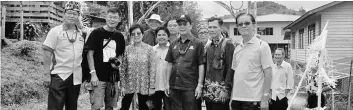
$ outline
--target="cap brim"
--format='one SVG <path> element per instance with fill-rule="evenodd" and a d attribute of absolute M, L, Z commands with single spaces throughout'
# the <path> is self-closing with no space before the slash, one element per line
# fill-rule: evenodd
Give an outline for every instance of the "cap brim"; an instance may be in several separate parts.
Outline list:
<path fill-rule="evenodd" d="M 162 25 L 163 23 L 163 21 L 156 19 L 146 19 L 146 24 L 147 22 L 148 24 L 149 20 L 155 20 L 161 23 Z"/>

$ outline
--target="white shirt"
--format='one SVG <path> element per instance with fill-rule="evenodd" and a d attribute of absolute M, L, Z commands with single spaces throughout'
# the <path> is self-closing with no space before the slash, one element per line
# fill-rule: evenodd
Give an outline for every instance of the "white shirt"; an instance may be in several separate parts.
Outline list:
<path fill-rule="evenodd" d="M 160 48 L 158 44 L 154 46 L 153 47 L 153 48 L 156 52 L 156 68 L 155 89 L 157 91 L 164 91 L 166 89 L 167 83 L 167 75 L 166 77 L 167 72 L 167 68 L 168 62 L 164 60 L 168 51 L 169 47 L 170 44 L 168 42 L 165 49 Z"/>
<path fill-rule="evenodd" d="M 283 63 L 279 66 L 276 65 L 278 64 L 274 64 L 272 67 L 273 72 L 272 79 L 271 87 L 272 93 L 270 94 L 272 94 L 271 98 L 275 101 L 277 96 L 279 99 L 280 100 L 284 98 L 288 94 L 285 94 L 285 90 L 288 89 L 292 89 L 294 85 L 293 71 L 291 65 L 288 63 L 284 61 L 281 62 Z"/>
<path fill-rule="evenodd" d="M 117 56 L 116 55 L 116 44 L 115 40 L 111 40 L 103 50 L 103 62 L 108 62 L 109 60 L 109 58 Z M 104 39 L 103 42 L 103 46 L 109 41 L 108 39 Z"/>
<path fill-rule="evenodd" d="M 261 101 L 262 95 L 263 95 L 264 75 L 264 70 L 272 65 L 273 65 L 272 57 L 271 52 L 269 45 L 265 42 L 259 39 L 254 36 L 250 41 L 245 44 L 244 45 L 242 40 L 241 40 L 239 45 L 235 48 L 233 55 L 232 67 L 231 68 L 235 71 L 234 74 L 233 86 L 232 95 L 232 100 L 243 101 Z"/>
<path fill-rule="evenodd" d="M 66 80 L 72 73 L 73 75 L 73 81 L 74 85 L 77 85 L 82 83 L 82 69 L 81 65 L 82 59 L 82 55 L 84 43 L 84 39 L 81 34 L 81 31 L 76 31 L 76 33 L 72 32 L 71 30 L 69 31 L 63 29 L 63 25 L 59 25 L 51 29 L 48 33 L 43 45 L 47 46 L 53 49 L 54 51 L 54 55 L 56 62 L 52 71 L 51 70 L 51 74 L 58 74 L 58 75 L 62 80 Z M 70 42 L 68 36 L 67 38 L 67 34 L 71 39 L 76 39 L 71 37 L 75 37 L 75 34 L 77 34 L 76 42 L 72 43 Z"/>

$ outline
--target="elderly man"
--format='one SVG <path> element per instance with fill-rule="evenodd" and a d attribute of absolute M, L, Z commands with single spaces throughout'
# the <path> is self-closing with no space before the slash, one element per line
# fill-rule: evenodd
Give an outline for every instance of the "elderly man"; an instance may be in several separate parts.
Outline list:
<path fill-rule="evenodd" d="M 77 110 L 77 102 L 80 90 L 80 85 L 82 82 L 82 69 L 81 65 L 84 42 L 85 41 L 81 34 L 81 26 L 79 21 L 79 17 L 81 13 L 81 6 L 78 2 L 70 1 L 65 5 L 65 11 L 64 15 L 63 24 L 60 25 L 53 28 L 49 31 L 45 40 L 43 44 L 44 56 L 44 69 L 45 75 L 50 75 L 51 83 L 49 87 L 48 106 L 48 110 L 63 110 L 65 104 L 65 110 Z"/>
<path fill-rule="evenodd" d="M 286 110 L 288 106 L 288 100 L 286 96 L 287 96 L 294 85 L 294 80 L 293 75 L 292 68 L 290 64 L 283 60 L 284 58 L 284 50 L 283 48 L 279 48 L 275 50 L 274 57 L 275 65 L 272 66 L 273 70 L 272 80 L 271 89 L 271 102 L 269 106 L 270 110 Z"/>
<path fill-rule="evenodd" d="M 155 46 L 157 44 L 156 37 L 157 37 L 155 31 L 155 30 L 163 24 L 163 22 L 160 17 L 160 15 L 156 14 L 152 14 L 149 19 L 146 19 L 146 22 L 150 28 L 150 29 L 145 32 L 143 33 L 145 33 L 142 40 L 143 42 L 152 46 Z"/>
<path fill-rule="evenodd" d="M 233 110 L 260 110 L 260 108 L 268 109 L 268 104 L 270 97 L 271 78 L 272 71 L 271 67 L 273 64 L 270 47 L 267 43 L 257 38 L 254 32 L 255 28 L 255 18 L 251 14 L 241 13 L 236 18 L 236 24 L 243 39 L 239 42 L 240 44 L 236 47 L 234 51 L 232 64 L 232 68 L 235 72 L 234 73 L 233 87 L 231 100 L 231 106 Z"/>

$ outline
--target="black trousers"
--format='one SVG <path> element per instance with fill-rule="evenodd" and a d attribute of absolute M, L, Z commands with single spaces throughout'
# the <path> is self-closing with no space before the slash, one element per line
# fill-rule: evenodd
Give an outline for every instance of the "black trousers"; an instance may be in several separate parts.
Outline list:
<path fill-rule="evenodd" d="M 271 99 L 271 103 L 269 105 L 269 109 L 272 110 L 286 110 L 288 106 L 288 99 L 289 98 L 285 97 L 282 99 L 280 101 L 278 97 L 276 97 L 276 100 Z"/>
<path fill-rule="evenodd" d="M 48 104 L 48 110 L 63 110 L 64 104 L 65 106 L 65 110 L 77 110 L 77 102 L 80 90 L 80 85 L 73 85 L 73 74 L 65 80 L 63 80 L 56 74 L 51 74 L 51 82 L 49 87 Z"/>
<path fill-rule="evenodd" d="M 198 110 L 198 102 L 195 96 L 195 90 L 184 90 L 174 89 L 170 89 L 170 102 L 172 106 L 170 110 Z"/>
<path fill-rule="evenodd" d="M 162 99 L 164 103 L 164 110 L 168 110 L 166 108 L 166 102 L 165 98 L 166 100 L 165 96 L 166 98 L 164 91 L 156 91 L 155 94 L 150 97 L 150 100 L 151 98 L 154 106 L 153 110 L 162 110 Z"/>
<path fill-rule="evenodd" d="M 229 105 L 229 101 L 228 101 L 224 103 L 217 103 L 209 102 L 205 101 L 206 106 L 206 110 L 230 110 Z"/>
<path fill-rule="evenodd" d="M 317 104 L 318 96 L 315 94 L 317 93 L 309 93 L 308 91 L 308 97 L 307 101 L 308 101 L 307 107 L 310 108 L 315 108 L 319 105 Z M 326 100 L 324 95 L 322 92 L 321 97 L 321 107 L 324 107 L 326 104 Z"/>
<path fill-rule="evenodd" d="M 231 104 L 232 110 L 260 110 L 260 101 L 253 102 L 245 101 L 240 101 L 232 100 Z"/>
<path fill-rule="evenodd" d="M 139 93 L 137 94 L 138 96 L 138 102 L 139 110 L 149 110 L 148 105 L 147 107 L 146 101 L 148 100 L 149 96 L 147 95 L 143 95 Z M 125 95 L 122 100 L 122 106 L 120 110 L 129 110 L 134 94 L 125 94 Z"/>

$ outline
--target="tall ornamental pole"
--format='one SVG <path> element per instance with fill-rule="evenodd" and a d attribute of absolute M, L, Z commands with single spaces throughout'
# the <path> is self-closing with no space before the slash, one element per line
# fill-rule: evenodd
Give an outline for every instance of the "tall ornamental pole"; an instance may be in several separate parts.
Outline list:
<path fill-rule="evenodd" d="M 20 1 L 21 13 L 21 19 L 20 32 L 20 41 L 23 41 L 24 37 L 23 23 L 23 1 Z"/>
<path fill-rule="evenodd" d="M 129 26 L 130 28 L 133 23 L 133 1 L 128 1 L 128 20 Z"/>

